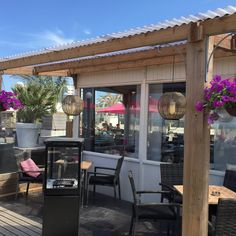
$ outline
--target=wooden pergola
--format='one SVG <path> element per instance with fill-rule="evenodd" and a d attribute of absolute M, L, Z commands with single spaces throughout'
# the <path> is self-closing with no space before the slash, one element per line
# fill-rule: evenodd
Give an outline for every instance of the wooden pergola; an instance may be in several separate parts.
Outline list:
<path fill-rule="evenodd" d="M 216 43 L 221 39 L 213 36 L 217 35 L 236 32 L 236 13 L 234 13 L 199 21 L 170 26 L 152 31 L 147 31 L 129 35 L 124 37 L 111 37 L 97 42 L 78 45 L 73 45 L 61 49 L 54 48 L 33 54 L 0 60 L 0 74 L 54 75 L 59 76 L 71 76 L 78 80 L 81 73 L 104 71 L 140 67 L 147 65 L 151 65 L 170 64 L 174 54 L 176 62 L 186 62 L 186 94 L 187 104 L 185 117 L 184 154 L 184 181 L 183 214 L 183 228 L 182 235 L 187 236 L 206 236 L 208 225 L 208 184 L 210 147 L 209 142 L 210 135 L 206 118 L 203 113 L 195 111 L 195 102 L 203 99 L 203 89 L 206 81 L 212 79 L 213 60 L 208 64 L 208 60 Z M 235 52 L 229 44 L 229 39 L 226 42 L 215 50 L 214 58 L 221 57 L 230 57 Z M 145 50 L 123 51 L 145 46 L 151 46 Z M 161 47 L 157 46 L 179 41 L 183 42 Z M 232 44 L 236 42 L 234 36 L 230 38 Z M 114 53 L 118 51 L 122 51 L 125 53 Z"/>

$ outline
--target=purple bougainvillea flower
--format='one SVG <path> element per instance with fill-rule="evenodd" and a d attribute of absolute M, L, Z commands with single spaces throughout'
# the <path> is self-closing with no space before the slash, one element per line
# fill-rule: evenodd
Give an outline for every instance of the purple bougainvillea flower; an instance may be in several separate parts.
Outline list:
<path fill-rule="evenodd" d="M 219 118 L 217 112 L 224 108 L 225 106 L 229 107 L 234 106 L 236 106 L 236 78 L 227 78 L 223 79 L 220 75 L 216 75 L 204 90 L 204 98 L 203 102 L 197 102 L 195 106 L 195 109 L 200 112 L 204 111 L 209 114 L 208 115 L 208 123 L 211 124 L 216 120 Z"/>
<path fill-rule="evenodd" d="M 214 101 L 213 104 L 214 109 L 215 108 L 220 107 L 224 105 L 224 102 L 220 101 Z"/>
<path fill-rule="evenodd" d="M 215 83 L 219 83 L 222 79 L 220 75 L 215 75 L 212 81 Z"/>
<path fill-rule="evenodd" d="M 199 111 L 199 112 L 203 110 L 203 103 L 199 101 L 198 101 L 195 106 L 196 110 Z"/>
<path fill-rule="evenodd" d="M 0 106 L 2 110 L 7 110 L 11 108 L 13 108 L 15 110 L 23 108 L 23 105 L 22 104 L 17 97 L 13 92 L 7 92 L 3 90 L 0 93 Z"/>
<path fill-rule="evenodd" d="M 222 100 L 223 102 L 227 102 L 231 101 L 231 98 L 228 96 L 222 96 Z"/>

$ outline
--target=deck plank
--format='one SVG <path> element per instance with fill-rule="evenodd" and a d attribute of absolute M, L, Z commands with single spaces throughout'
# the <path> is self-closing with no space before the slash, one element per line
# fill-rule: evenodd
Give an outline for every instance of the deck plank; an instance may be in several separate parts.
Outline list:
<path fill-rule="evenodd" d="M 17 225 L 21 225 L 19 226 L 24 227 L 24 232 L 29 233 L 27 234 L 34 236 L 32 235 L 37 235 L 41 233 L 41 229 L 37 227 L 36 227 L 28 222 L 24 219 L 25 220 L 22 220 L 18 218 L 14 218 L 10 215 L 4 212 L 2 212 L 0 213 L 0 217 L 2 216 L 11 221 L 12 221 L 12 224 Z"/>
<path fill-rule="evenodd" d="M 0 225 L 0 235 L 3 236 L 1 235 L 6 236 L 14 236 L 16 235 L 12 233 Z"/>
<path fill-rule="evenodd" d="M 14 212 L 2 207 L 0 207 L 0 235 L 9 236 L 15 235 L 20 236 L 40 236 L 42 232 L 42 225 L 39 223 L 34 221 Z"/>

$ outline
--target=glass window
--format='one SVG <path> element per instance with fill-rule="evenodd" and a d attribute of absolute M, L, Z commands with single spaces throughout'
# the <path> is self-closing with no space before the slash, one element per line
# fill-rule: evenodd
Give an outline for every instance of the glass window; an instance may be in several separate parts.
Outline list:
<path fill-rule="evenodd" d="M 210 151 L 211 155 L 210 162 L 211 169 L 220 170 L 224 170 L 227 168 L 232 168 L 236 169 L 236 118 L 230 116 L 227 112 L 223 112 L 220 114 L 220 118 L 217 122 L 216 121 L 212 127 L 211 132 L 211 147 Z"/>
<path fill-rule="evenodd" d="M 185 93 L 185 83 L 177 83 L 175 84 L 153 84 L 149 85 L 149 108 L 148 117 L 148 134 L 147 138 L 148 142 L 147 151 L 147 159 L 150 160 L 165 162 L 183 162 L 184 152 L 184 119 L 176 120 L 166 120 L 162 119 L 158 112 L 152 109 L 160 97 L 164 92 L 177 91 Z M 219 114 L 220 118 L 211 126 L 210 135 L 210 168 L 223 171 L 227 168 L 232 168 L 236 169 L 236 118 L 229 115 L 226 111 L 223 111 Z"/>
<path fill-rule="evenodd" d="M 183 160 L 184 141 L 183 137 L 184 131 L 184 119 L 176 120 L 164 120 L 160 115 L 157 109 L 153 109 L 157 107 L 158 100 L 164 92 L 168 92 L 175 91 L 185 93 L 185 83 L 176 83 L 174 84 L 153 84 L 149 85 L 149 99 L 148 110 L 149 108 L 148 117 L 148 135 L 147 139 L 148 143 L 147 150 L 147 159 L 150 160 L 165 162 L 182 162 Z"/>
<path fill-rule="evenodd" d="M 138 85 L 131 85 L 129 86 L 121 86 L 101 88 L 83 89 L 82 96 L 85 102 L 85 108 L 83 113 L 82 132 L 83 136 L 85 139 L 85 149 L 92 151 L 110 154 L 119 155 L 125 149 L 125 156 L 138 158 L 139 123 L 140 121 L 140 91 L 141 87 Z"/>

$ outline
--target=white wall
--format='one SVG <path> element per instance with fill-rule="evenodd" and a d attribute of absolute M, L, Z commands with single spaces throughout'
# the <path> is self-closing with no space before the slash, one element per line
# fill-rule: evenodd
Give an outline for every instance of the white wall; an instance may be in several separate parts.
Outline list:
<path fill-rule="evenodd" d="M 130 169 L 133 173 L 137 189 L 142 190 L 156 190 L 160 189 L 159 183 L 161 182 L 160 171 L 160 162 L 148 161 L 141 163 L 136 159 L 126 157 L 124 160 L 120 175 L 121 187 L 121 196 L 122 200 L 132 201 L 132 194 L 130 184 L 128 178 L 128 172 Z M 91 169 L 88 171 L 94 171 L 94 167 L 97 166 L 109 167 L 114 168 L 116 165 L 117 160 L 119 156 L 83 151 L 83 160 L 89 160 L 93 162 Z M 222 185 L 224 176 L 224 173 L 219 171 L 210 171 L 209 180 L 209 184 Z M 97 186 L 96 189 L 97 192 L 111 196 L 114 196 L 113 188 L 111 187 Z M 160 196 L 155 194 L 152 194 L 145 196 L 144 201 L 160 201 Z M 140 172 L 140 165 L 142 169 L 142 175 Z M 90 186 L 90 190 L 93 190 L 92 186 Z"/>

